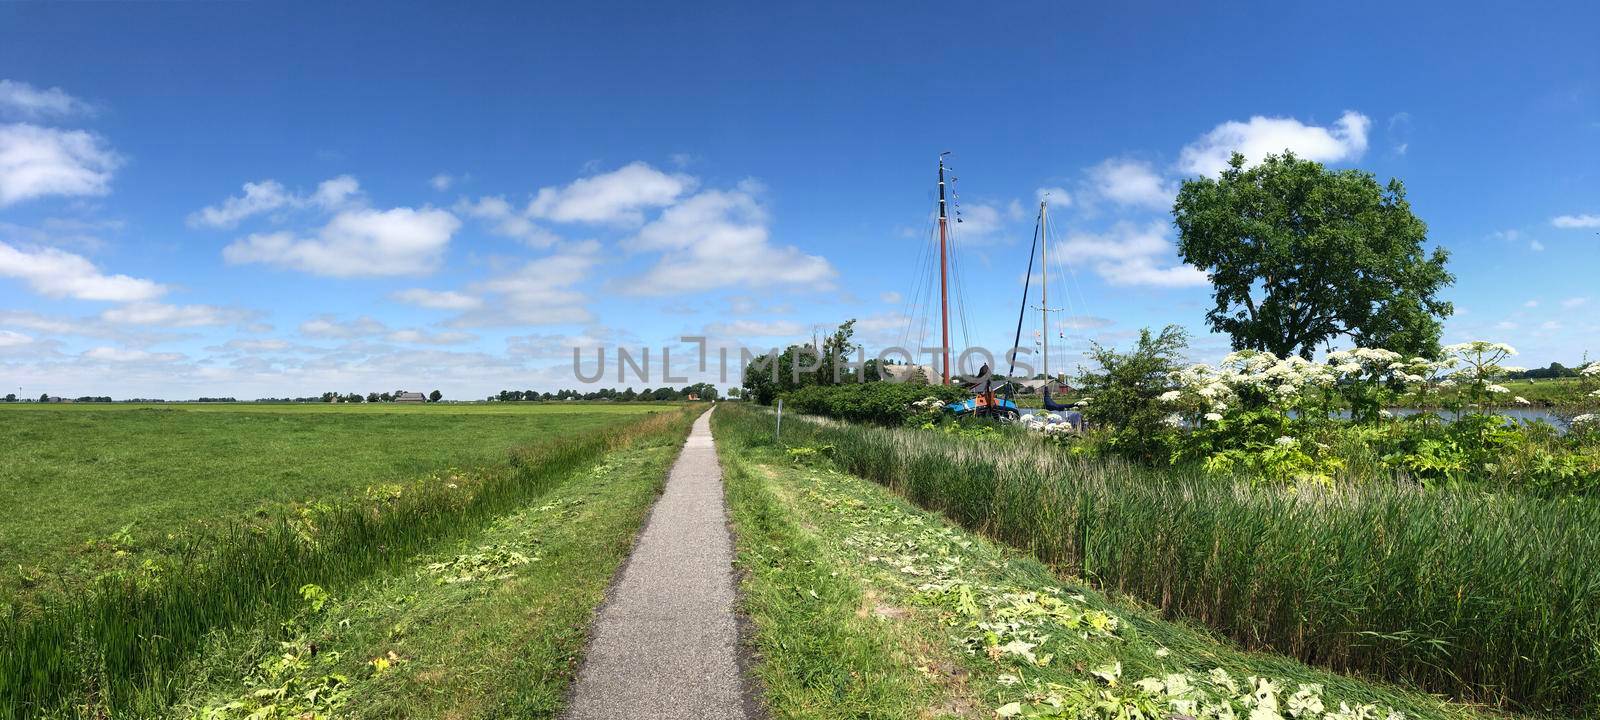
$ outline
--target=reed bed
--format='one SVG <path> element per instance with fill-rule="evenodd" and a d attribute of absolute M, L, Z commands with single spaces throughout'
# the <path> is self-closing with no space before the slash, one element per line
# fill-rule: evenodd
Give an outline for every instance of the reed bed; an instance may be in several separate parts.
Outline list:
<path fill-rule="evenodd" d="M 1562 500 L 1404 487 L 1381 482 L 1299 491 L 1227 481 L 1181 471 L 1154 472 L 1104 458 L 1075 457 L 1058 447 L 1024 437 L 985 441 L 917 430 L 870 428 L 787 417 L 783 426 L 783 444 L 822 448 L 842 469 L 886 485 L 915 501 L 1100 586 L 1150 602 L 1168 615 L 1200 621 L 1249 648 L 1272 649 L 1324 667 L 1406 682 L 1431 692 L 1527 711 L 1580 715 L 1600 714 L 1600 502 L 1585 497 Z M 725 423 L 747 443 L 771 442 L 771 415 L 746 408 L 727 408 Z"/>
<path fill-rule="evenodd" d="M 0 718 L 23 718 L 47 716 L 140 717 L 162 714 L 179 683 L 182 666 L 211 634 L 248 622 L 273 622 L 304 606 L 301 588 L 309 584 L 335 589 L 397 565 L 438 541 L 466 532 L 478 522 L 512 509 L 560 485 L 575 471 L 610 451 L 644 437 L 686 434 L 694 413 L 684 409 L 653 414 L 597 432 L 559 438 L 513 450 L 506 462 L 452 482 L 423 482 L 376 499 L 352 500 L 321 507 L 308 514 L 282 517 L 268 524 L 237 524 L 176 560 L 174 570 L 156 575 L 132 572 L 104 576 L 91 588 L 39 610 L 8 609 L 0 619 Z"/>

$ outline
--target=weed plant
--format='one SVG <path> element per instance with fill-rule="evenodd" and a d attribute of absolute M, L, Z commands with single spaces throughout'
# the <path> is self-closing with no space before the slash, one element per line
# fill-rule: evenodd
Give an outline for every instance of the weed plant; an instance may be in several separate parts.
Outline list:
<path fill-rule="evenodd" d="M 1202 621 L 1248 648 L 1276 650 L 1328 668 L 1377 676 L 1466 700 L 1569 715 L 1600 713 L 1600 533 L 1600 504 L 1588 497 L 1550 498 L 1370 483 L 1333 487 L 1259 485 L 1178 468 L 1155 472 L 1110 458 L 1080 457 L 1033 438 L 1005 434 L 984 439 L 914 430 L 877 428 L 785 417 L 783 443 L 829 459 L 845 470 L 891 487 L 916 502 L 1110 590 L 1143 599 L 1167 614 Z M 772 416 L 753 408 L 731 407 L 720 426 L 744 443 L 771 442 Z"/>

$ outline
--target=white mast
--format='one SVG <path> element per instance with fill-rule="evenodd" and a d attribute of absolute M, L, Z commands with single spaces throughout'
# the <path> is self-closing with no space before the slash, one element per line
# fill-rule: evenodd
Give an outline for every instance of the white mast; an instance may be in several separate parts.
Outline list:
<path fill-rule="evenodd" d="M 1040 232 L 1042 244 L 1042 256 L 1041 299 L 1041 336 L 1043 356 L 1043 372 L 1048 389 L 1051 377 L 1049 373 L 1048 358 L 1049 334 L 1048 311 L 1048 235 L 1046 210 L 1047 204 L 1046 200 L 1040 200 Z"/>

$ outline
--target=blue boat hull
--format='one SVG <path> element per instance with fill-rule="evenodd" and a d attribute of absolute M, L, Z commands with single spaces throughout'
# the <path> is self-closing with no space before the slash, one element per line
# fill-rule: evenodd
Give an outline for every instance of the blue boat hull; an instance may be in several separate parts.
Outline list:
<path fill-rule="evenodd" d="M 945 406 L 946 411 L 959 415 L 971 414 L 979 409 L 979 398 L 970 398 L 962 401 L 953 402 Z M 1010 411 L 1014 413 L 1020 413 L 1018 406 L 1012 401 L 996 397 L 995 403 L 997 409 Z"/>

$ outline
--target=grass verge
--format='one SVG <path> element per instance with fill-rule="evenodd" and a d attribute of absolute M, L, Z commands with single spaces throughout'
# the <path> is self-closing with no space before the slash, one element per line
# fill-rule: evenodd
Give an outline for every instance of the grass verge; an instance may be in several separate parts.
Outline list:
<path fill-rule="evenodd" d="M 1445 488 L 1426 490 L 1376 482 L 1339 488 L 1257 486 L 1184 470 L 1148 471 L 1109 459 L 1080 457 L 1029 437 L 968 438 L 908 429 L 884 429 L 793 416 L 784 420 L 783 441 L 833 458 L 843 469 L 893 488 L 913 501 L 1106 589 L 1140 598 L 1172 617 L 1187 617 L 1219 630 L 1246 648 L 1281 652 L 1336 671 L 1364 673 L 1474 702 L 1563 715 L 1600 714 L 1600 533 L 1600 502 L 1592 498 L 1546 498 Z M 724 437 L 771 437 L 771 414 L 735 405 L 723 417 Z"/>
<path fill-rule="evenodd" d="M 334 597 L 312 591 L 302 609 L 282 625 L 237 633 L 215 644 L 187 672 L 194 678 L 174 713 L 216 720 L 306 717 L 307 713 L 350 718 L 415 718 L 554 717 L 561 708 L 587 637 L 591 617 L 663 484 L 682 438 L 657 436 L 607 455 L 604 463 L 581 473 L 559 488 L 443 548 L 411 558 L 400 571 L 356 585 Z"/>
<path fill-rule="evenodd" d="M 738 417 L 714 416 L 736 532 L 744 611 L 752 617 L 760 678 L 775 718 L 1061 717 L 1066 718 L 1312 718 L 1320 720 L 1482 717 L 1480 711 L 1413 692 L 1312 668 L 1284 656 L 1241 651 L 1204 630 L 1163 620 L 1154 609 L 1133 601 L 1114 599 L 1054 573 L 1039 562 L 956 528 L 940 517 L 912 506 L 884 488 L 832 469 L 824 456 L 801 453 L 807 463 L 756 436 L 733 429 Z"/>
<path fill-rule="evenodd" d="M 219 632 L 254 623 L 271 623 L 298 610 L 307 600 L 301 589 L 311 584 L 335 592 L 374 574 L 395 569 L 416 553 L 479 527 L 482 523 L 559 487 L 575 472 L 610 452 L 646 438 L 684 437 L 694 413 L 683 409 L 655 414 L 598 431 L 561 438 L 515 451 L 507 463 L 403 486 L 384 487 L 364 498 L 299 508 L 298 512 L 274 520 L 233 526 L 157 564 L 104 576 L 88 591 L 44 609 L 22 615 L 15 605 L 0 621 L 0 710 L 9 718 L 56 714 L 158 715 L 170 701 L 195 650 Z"/>

